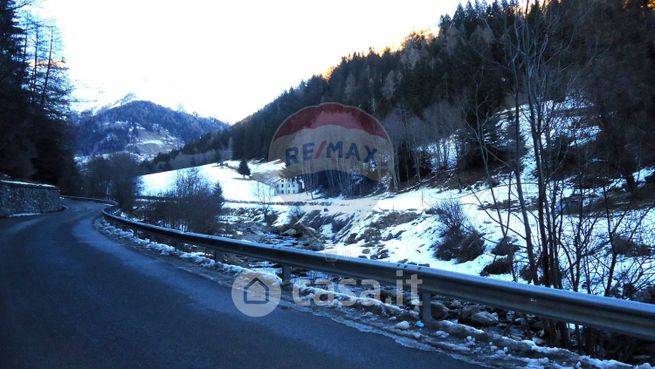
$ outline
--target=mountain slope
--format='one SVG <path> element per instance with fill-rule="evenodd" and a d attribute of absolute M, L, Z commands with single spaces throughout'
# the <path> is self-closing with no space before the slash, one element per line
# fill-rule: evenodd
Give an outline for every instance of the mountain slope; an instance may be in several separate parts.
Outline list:
<path fill-rule="evenodd" d="M 81 114 L 76 121 L 77 154 L 83 156 L 95 155 L 123 151 L 129 152 L 145 158 L 180 147 L 184 144 L 198 138 L 206 133 L 219 131 L 228 125 L 214 118 L 206 118 L 170 109 L 148 101 L 130 101 L 126 103 L 100 110 L 96 113 L 86 112 Z"/>

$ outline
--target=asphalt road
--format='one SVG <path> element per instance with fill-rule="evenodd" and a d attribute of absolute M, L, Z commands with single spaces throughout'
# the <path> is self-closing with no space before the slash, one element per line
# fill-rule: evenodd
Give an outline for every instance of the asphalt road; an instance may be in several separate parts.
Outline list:
<path fill-rule="evenodd" d="M 265 318 L 250 318 L 238 312 L 233 305 L 228 287 L 186 270 L 171 262 L 142 253 L 105 237 L 93 228 L 92 220 L 99 215 L 102 205 L 88 202 L 66 201 L 69 210 L 51 214 L 0 220 L 0 368 L 358 368 L 475 368 L 445 354 L 404 347 L 384 335 L 363 332 L 329 319 L 293 309 L 278 309 Z"/>

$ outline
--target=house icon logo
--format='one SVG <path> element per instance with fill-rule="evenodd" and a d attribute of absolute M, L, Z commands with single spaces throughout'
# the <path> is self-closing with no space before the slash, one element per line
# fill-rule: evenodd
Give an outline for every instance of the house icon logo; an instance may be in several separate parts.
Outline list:
<path fill-rule="evenodd" d="M 243 299 L 245 303 L 250 304 L 264 304 L 268 303 L 270 295 L 270 289 L 268 285 L 262 281 L 257 277 L 255 277 L 246 285 L 243 291 Z"/>
<path fill-rule="evenodd" d="M 276 276 L 262 273 L 258 273 L 255 271 L 247 270 L 240 273 L 234 280 L 231 293 L 233 302 L 239 311 L 246 315 L 253 317 L 263 317 L 274 311 L 280 301 L 281 291 L 280 283 Z"/>

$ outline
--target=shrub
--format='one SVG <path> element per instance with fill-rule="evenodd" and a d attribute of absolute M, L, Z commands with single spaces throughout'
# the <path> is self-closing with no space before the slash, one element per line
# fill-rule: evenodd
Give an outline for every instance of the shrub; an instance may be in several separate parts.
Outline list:
<path fill-rule="evenodd" d="M 478 231 L 471 229 L 466 229 L 464 241 L 461 245 L 458 253 L 456 256 L 457 263 L 461 263 L 474 260 L 478 257 L 484 253 L 485 245 L 481 235 Z"/>
<path fill-rule="evenodd" d="M 480 274 L 483 276 L 492 275 L 498 275 L 507 274 L 511 273 L 512 269 L 512 262 L 510 257 L 500 257 L 495 259 L 492 263 L 486 265 Z"/>
<path fill-rule="evenodd" d="M 335 234 L 339 233 L 347 224 L 348 226 L 348 222 L 347 220 L 343 220 L 337 219 L 336 218 L 331 221 L 332 227 L 332 232 Z"/>
<path fill-rule="evenodd" d="M 442 225 L 442 242 L 436 247 L 435 256 L 440 259 L 445 260 L 449 260 L 456 259 L 458 263 L 474 260 L 481 255 L 484 251 L 485 246 L 481 234 L 470 226 L 465 214 L 459 202 L 455 201 L 445 201 L 434 207 L 439 221 Z"/>
<path fill-rule="evenodd" d="M 519 273 L 520 278 L 527 281 L 531 281 L 532 280 L 532 276 L 531 272 L 530 267 L 529 265 L 524 265 L 524 266 L 520 268 Z"/>
<path fill-rule="evenodd" d="M 443 229 L 443 233 L 452 232 L 456 230 L 461 231 L 468 222 L 466 216 L 460 203 L 456 200 L 444 200 L 433 207 L 433 212 L 437 215 L 437 219 L 442 225 Z"/>
<path fill-rule="evenodd" d="M 651 247 L 645 244 L 641 244 L 629 239 L 618 237 L 614 240 L 614 249 L 616 253 L 620 255 L 624 255 L 629 257 L 650 256 L 652 253 Z"/>
<path fill-rule="evenodd" d="M 165 195 L 172 200 L 163 204 L 163 212 L 164 221 L 175 227 L 180 227 L 184 230 L 205 233 L 212 233 L 215 229 L 217 225 L 216 218 L 219 214 L 224 203 L 224 199 L 222 195 L 222 189 L 218 183 L 212 186 L 203 178 L 199 175 L 197 170 L 193 169 L 184 174 L 178 174 L 174 187 L 170 192 Z"/>
<path fill-rule="evenodd" d="M 519 247 L 516 245 L 511 243 L 511 238 L 507 237 L 502 238 L 491 251 L 492 254 L 498 256 L 512 256 L 518 251 Z"/>
<path fill-rule="evenodd" d="M 644 288 L 637 300 L 643 302 L 653 304 L 655 304 L 655 285 L 651 285 L 645 288 Z"/>
<path fill-rule="evenodd" d="M 291 223 L 295 223 L 300 222 L 300 220 L 304 217 L 305 213 L 300 207 L 301 206 L 294 206 L 290 209 L 289 213 L 290 221 Z"/>

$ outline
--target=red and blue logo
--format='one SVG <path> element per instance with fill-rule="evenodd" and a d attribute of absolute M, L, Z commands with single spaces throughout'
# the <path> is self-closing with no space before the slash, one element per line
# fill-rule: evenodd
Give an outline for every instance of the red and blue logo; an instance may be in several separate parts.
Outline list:
<path fill-rule="evenodd" d="M 371 180 L 379 181 L 391 174 L 393 159 L 393 146 L 385 129 L 373 116 L 358 108 L 335 103 L 326 103 L 305 108 L 288 117 L 275 132 L 269 150 L 269 160 L 280 160 L 286 164 L 282 174 L 287 178 L 310 175 L 323 172 L 341 172 L 353 177 L 365 177 Z"/>

